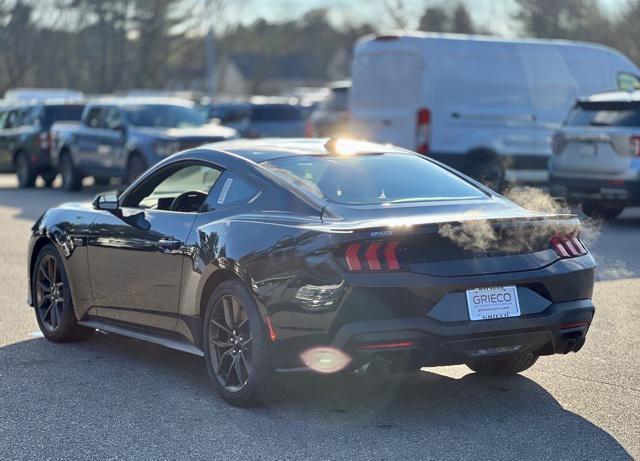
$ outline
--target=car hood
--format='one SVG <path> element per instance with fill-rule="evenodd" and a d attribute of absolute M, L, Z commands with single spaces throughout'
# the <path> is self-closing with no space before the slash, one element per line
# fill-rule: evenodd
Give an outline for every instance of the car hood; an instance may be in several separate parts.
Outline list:
<path fill-rule="evenodd" d="M 237 131 L 231 128 L 213 124 L 210 124 L 199 127 L 172 128 L 148 127 L 135 127 L 134 130 L 139 133 L 150 137 L 169 138 L 177 140 L 190 139 L 200 139 L 231 138 L 237 135 Z"/>

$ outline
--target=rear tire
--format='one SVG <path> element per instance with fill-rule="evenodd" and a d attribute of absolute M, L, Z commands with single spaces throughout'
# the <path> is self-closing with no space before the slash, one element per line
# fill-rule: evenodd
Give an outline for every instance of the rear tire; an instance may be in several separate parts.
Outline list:
<path fill-rule="evenodd" d="M 34 188 L 37 176 L 31 164 L 30 164 L 28 156 L 24 152 L 20 152 L 16 155 L 15 164 L 15 169 L 18 182 L 20 188 Z"/>
<path fill-rule="evenodd" d="M 62 189 L 66 191 L 76 191 L 82 189 L 82 177 L 74 164 L 70 154 L 67 152 L 63 152 L 60 158 L 60 172 L 62 179 Z"/>
<path fill-rule="evenodd" d="M 105 186 L 110 185 L 110 179 L 112 178 L 100 177 L 94 177 L 94 185 L 99 186 Z"/>
<path fill-rule="evenodd" d="M 147 167 L 146 163 L 140 154 L 133 154 L 130 158 L 127 163 L 127 169 L 126 180 L 127 184 L 131 184 L 140 176 L 146 171 Z"/>
<path fill-rule="evenodd" d="M 32 297 L 35 307 L 36 318 L 41 331 L 46 338 L 53 342 L 65 342 L 85 340 L 92 336 L 95 330 L 78 325 L 73 306 L 67 275 L 61 257 L 53 245 L 49 244 L 41 249 L 37 256 L 31 280 Z"/>
<path fill-rule="evenodd" d="M 229 280 L 220 284 L 212 295 L 205 312 L 203 326 L 203 346 L 208 374 L 214 387 L 223 399 L 232 405 L 245 407 L 265 403 L 274 397 L 277 386 L 270 358 L 270 346 L 264 322 L 253 297 L 239 280 Z M 238 362 L 238 367 L 234 366 L 234 360 Z"/>
<path fill-rule="evenodd" d="M 519 373 L 533 366 L 538 359 L 538 356 L 531 354 L 520 354 L 514 356 L 486 358 L 475 359 L 466 363 L 469 368 L 478 374 L 498 376 L 505 376 Z"/>
<path fill-rule="evenodd" d="M 582 210 L 584 214 L 591 218 L 598 219 L 612 220 L 617 218 L 621 214 L 625 207 L 625 203 L 611 202 L 598 202 L 586 201 L 582 203 Z"/>

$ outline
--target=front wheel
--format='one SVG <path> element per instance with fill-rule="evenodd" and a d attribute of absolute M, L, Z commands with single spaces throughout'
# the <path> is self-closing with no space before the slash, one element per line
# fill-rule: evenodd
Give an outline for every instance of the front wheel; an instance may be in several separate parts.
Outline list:
<path fill-rule="evenodd" d="M 60 159 L 60 172 L 62 180 L 62 189 L 66 191 L 75 191 L 81 189 L 82 185 L 82 177 L 74 164 L 72 159 L 69 153 L 63 153 Z"/>
<path fill-rule="evenodd" d="M 218 393 L 229 403 L 236 406 L 249 406 L 262 403 L 269 399 L 276 384 L 271 366 L 269 346 L 264 324 L 253 296 L 239 281 L 230 280 L 222 283 L 214 292 L 207 307 L 204 319 L 203 346 L 208 374 Z"/>
<path fill-rule="evenodd" d="M 538 356 L 531 354 L 519 354 L 519 355 L 504 357 L 479 358 L 471 361 L 466 364 L 470 369 L 479 374 L 501 376 L 516 374 L 521 372 L 533 366 L 538 359 Z"/>
<path fill-rule="evenodd" d="M 18 180 L 19 186 L 21 188 L 30 188 L 34 187 L 37 176 L 34 169 L 29 161 L 27 154 L 21 152 L 17 154 L 15 162 L 15 169 Z"/>
<path fill-rule="evenodd" d="M 37 257 L 34 271 L 31 278 L 32 287 L 32 293 L 37 321 L 41 331 L 48 340 L 55 342 L 64 342 L 82 340 L 86 339 L 92 335 L 94 330 L 78 325 L 74 312 L 67 275 L 60 257 L 54 246 L 49 244 L 42 248 Z"/>

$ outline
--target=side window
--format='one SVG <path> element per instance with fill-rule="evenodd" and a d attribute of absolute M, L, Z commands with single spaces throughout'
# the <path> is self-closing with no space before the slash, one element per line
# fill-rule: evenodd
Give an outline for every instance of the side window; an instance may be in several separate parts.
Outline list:
<path fill-rule="evenodd" d="M 7 119 L 8 111 L 4 111 L 0 112 L 0 130 L 4 129 Z"/>
<path fill-rule="evenodd" d="M 93 107 L 89 109 L 87 120 L 87 125 L 92 128 L 102 128 L 102 108 L 98 107 Z"/>
<path fill-rule="evenodd" d="M 123 206 L 147 209 L 184 212 L 196 212 L 200 210 L 209 192 L 221 174 L 220 170 L 208 165 L 188 163 L 169 165 L 146 180 L 124 201 Z"/>
<path fill-rule="evenodd" d="M 618 88 L 624 91 L 633 91 L 640 88 L 640 78 L 637 76 L 627 72 L 619 72 L 617 80 Z"/>
<path fill-rule="evenodd" d="M 42 106 L 32 106 L 28 107 L 22 109 L 22 113 L 20 122 L 20 126 L 36 126 L 39 124 L 42 111 Z"/>
<path fill-rule="evenodd" d="M 122 126 L 122 119 L 120 111 L 117 107 L 107 107 L 109 108 L 104 108 L 102 113 L 103 123 L 104 127 L 111 130 L 116 129 Z"/>
<path fill-rule="evenodd" d="M 9 129 L 18 128 L 20 125 L 20 114 L 18 110 L 14 109 L 9 112 L 7 117 L 6 124 L 6 128 Z"/>
<path fill-rule="evenodd" d="M 203 211 L 209 211 L 239 204 L 247 203 L 257 195 L 259 191 L 245 180 L 233 173 L 226 171 L 212 189 L 204 208 Z"/>

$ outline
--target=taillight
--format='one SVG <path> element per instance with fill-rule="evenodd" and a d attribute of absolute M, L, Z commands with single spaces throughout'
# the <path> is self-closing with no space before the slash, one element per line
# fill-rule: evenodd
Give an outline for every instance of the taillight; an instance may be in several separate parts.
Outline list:
<path fill-rule="evenodd" d="M 630 151 L 632 156 L 640 156 L 640 136 L 636 135 L 630 137 Z"/>
<path fill-rule="evenodd" d="M 570 258 L 584 255 L 588 252 L 576 235 L 570 234 L 572 235 L 557 235 L 551 238 L 550 245 L 560 258 Z"/>
<path fill-rule="evenodd" d="M 417 113 L 416 140 L 416 152 L 423 154 L 429 153 L 430 141 L 431 113 L 427 108 L 421 108 Z"/>
<path fill-rule="evenodd" d="M 348 270 L 352 272 L 365 271 L 388 271 L 399 270 L 400 266 L 397 256 L 397 252 L 398 242 L 390 242 L 386 243 L 380 242 L 373 242 L 366 244 L 361 244 L 355 243 L 348 246 L 344 253 L 344 257 Z"/>
<path fill-rule="evenodd" d="M 310 120 L 307 120 L 305 124 L 305 137 L 312 138 L 310 137 L 314 137 L 314 133 L 313 126 Z"/>
<path fill-rule="evenodd" d="M 49 150 L 50 146 L 50 142 L 51 140 L 49 132 L 42 132 L 38 134 L 37 139 L 39 147 L 44 150 Z"/>

